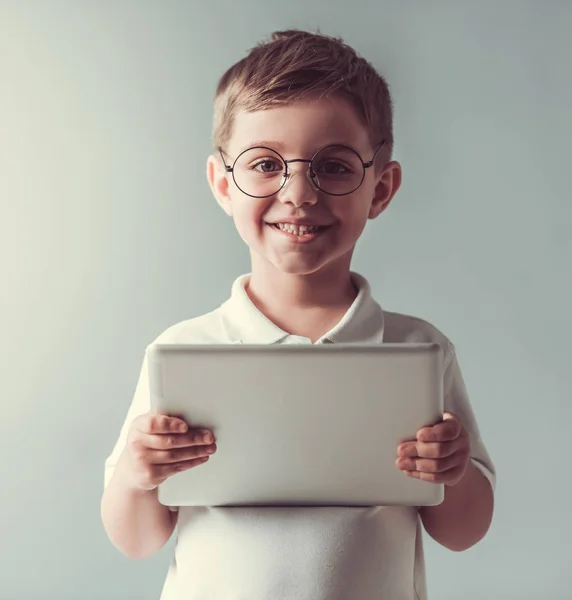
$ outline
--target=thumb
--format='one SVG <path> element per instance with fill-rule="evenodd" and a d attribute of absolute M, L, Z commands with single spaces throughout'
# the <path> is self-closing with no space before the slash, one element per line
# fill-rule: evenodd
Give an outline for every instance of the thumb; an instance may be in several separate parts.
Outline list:
<path fill-rule="evenodd" d="M 449 420 L 458 420 L 458 417 L 452 413 L 448 412 L 444 412 L 443 417 L 443 419 L 444 421 Z"/>

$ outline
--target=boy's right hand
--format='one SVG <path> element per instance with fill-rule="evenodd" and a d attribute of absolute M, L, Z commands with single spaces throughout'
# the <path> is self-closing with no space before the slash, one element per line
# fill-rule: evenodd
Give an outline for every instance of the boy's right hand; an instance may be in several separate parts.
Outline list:
<path fill-rule="evenodd" d="M 170 476 L 202 464 L 217 450 L 212 431 L 205 429 L 190 429 L 183 419 L 163 415 L 147 413 L 135 418 L 130 427 L 125 448 L 122 454 L 124 484 L 131 489 L 142 491 L 150 491 L 156 488 Z"/>

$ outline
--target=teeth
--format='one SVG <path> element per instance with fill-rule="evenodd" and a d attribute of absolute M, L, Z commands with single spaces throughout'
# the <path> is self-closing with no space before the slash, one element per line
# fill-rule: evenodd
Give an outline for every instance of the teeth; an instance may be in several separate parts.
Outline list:
<path fill-rule="evenodd" d="M 304 225 L 296 226 L 292 224 L 282 223 L 278 223 L 277 226 L 281 230 L 289 232 L 295 235 L 299 236 L 316 231 L 319 228 L 316 226 L 308 226 Z"/>

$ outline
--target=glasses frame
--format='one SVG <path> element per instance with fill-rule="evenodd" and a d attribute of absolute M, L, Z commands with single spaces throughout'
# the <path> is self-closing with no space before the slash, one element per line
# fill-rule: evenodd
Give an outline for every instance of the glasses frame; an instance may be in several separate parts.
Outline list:
<path fill-rule="evenodd" d="M 361 187 L 365 178 L 366 170 L 373 166 L 377 153 L 385 143 L 383 139 L 377 146 L 371 160 L 365 163 L 359 153 L 353 148 L 349 146 L 341 144 L 331 144 L 321 149 L 314 154 L 311 159 L 304 159 L 300 158 L 287 160 L 278 152 L 272 148 L 264 146 L 255 146 L 248 148 L 240 153 L 236 158 L 231 166 L 226 163 L 223 155 L 225 153 L 221 146 L 218 148 L 226 173 L 232 173 L 234 183 L 241 192 L 250 197 L 259 199 L 263 198 L 267 198 L 277 194 L 284 188 L 291 175 L 288 169 L 288 164 L 300 162 L 308 164 L 307 177 L 315 189 L 329 195 L 339 197 L 351 194 Z M 363 170 L 361 181 L 353 190 L 340 194 L 335 194 L 324 190 L 318 185 L 314 179 L 316 175 L 312 168 L 315 157 L 324 150 L 330 147 L 341 147 L 349 150 L 356 154 L 362 164 Z M 279 156 L 284 164 L 285 170 L 282 176 L 283 181 L 279 189 L 271 194 L 261 196 L 257 196 L 250 194 L 241 188 L 236 181 L 235 172 L 235 167 L 237 162 L 243 154 L 255 149 L 262 149 L 269 150 Z"/>

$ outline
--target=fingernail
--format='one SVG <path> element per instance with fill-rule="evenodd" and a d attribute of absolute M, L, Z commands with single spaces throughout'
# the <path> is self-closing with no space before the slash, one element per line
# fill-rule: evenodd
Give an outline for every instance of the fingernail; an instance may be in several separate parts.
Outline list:
<path fill-rule="evenodd" d="M 210 433 L 206 433 L 208 434 L 204 434 L 203 438 L 203 442 L 205 443 L 209 443 L 212 441 L 212 437 Z"/>

